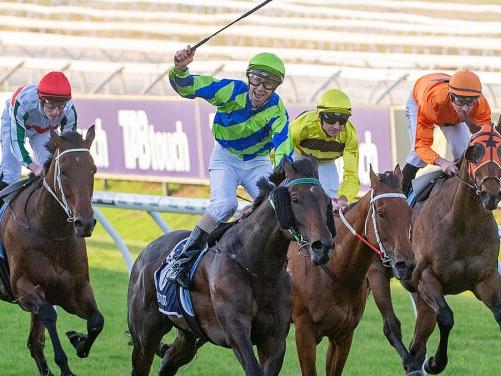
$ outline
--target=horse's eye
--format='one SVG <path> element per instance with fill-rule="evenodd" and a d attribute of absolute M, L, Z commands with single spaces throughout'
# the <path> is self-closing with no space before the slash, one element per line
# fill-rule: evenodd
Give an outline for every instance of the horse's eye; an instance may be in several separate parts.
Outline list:
<path fill-rule="evenodd" d="M 385 215 L 383 211 L 382 210 L 378 210 L 377 213 L 380 218 L 385 218 Z"/>
<path fill-rule="evenodd" d="M 299 203 L 299 201 L 297 197 L 298 196 L 292 196 L 291 198 L 292 202 L 297 203 Z"/>

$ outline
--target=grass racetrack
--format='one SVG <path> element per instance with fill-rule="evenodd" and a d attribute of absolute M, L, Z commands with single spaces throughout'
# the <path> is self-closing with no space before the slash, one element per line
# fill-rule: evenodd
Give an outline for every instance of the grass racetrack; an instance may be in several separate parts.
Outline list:
<path fill-rule="evenodd" d="M 127 346 L 128 339 L 124 333 L 127 329 L 126 314 L 127 271 L 120 253 L 103 228 L 98 223 L 93 235 L 87 242 L 92 283 L 98 304 L 105 318 L 105 328 L 96 341 L 87 360 L 78 358 L 64 333 L 68 330 L 85 331 L 86 322 L 58 308 L 58 327 L 62 342 L 69 359 L 70 368 L 78 375 L 130 375 L 131 370 L 130 361 L 131 347 Z M 446 298 L 455 314 L 455 325 L 451 333 L 449 345 L 449 363 L 443 375 L 490 375 L 501 376 L 501 340 L 499 328 L 491 312 L 470 293 Z M 403 375 L 400 359 L 382 333 L 382 320 L 370 296 L 364 316 L 356 331 L 352 348 L 343 375 Z M 26 345 L 31 316 L 17 306 L 2 302 L 0 312 L 0 376 L 38 375 L 38 371 Z M 144 245 L 160 235 L 160 231 L 147 214 L 142 212 L 100 208 L 122 236 L 133 253 L 135 258 Z M 178 375 L 243 375 L 242 370 L 231 350 L 207 344 L 200 349 L 194 362 L 179 371 Z M 392 289 L 397 313 L 402 323 L 406 345 L 410 342 L 413 329 L 414 316 L 408 295 L 396 282 Z M 293 333 L 295 327 L 291 326 L 291 331 L 288 338 L 287 351 L 281 375 L 300 375 Z M 172 229 L 191 228 L 196 223 L 197 217 L 184 215 L 162 214 Z M 325 340 L 317 349 L 317 367 L 319 376 L 324 374 Z M 52 345 L 47 337 L 45 353 L 52 372 L 56 375 L 60 373 L 53 359 Z M 435 352 L 438 337 L 435 332 L 428 346 L 429 352 Z M 160 361 L 156 358 L 151 374 L 155 375 Z M 173 337 L 171 333 L 166 339 L 169 343 Z"/>

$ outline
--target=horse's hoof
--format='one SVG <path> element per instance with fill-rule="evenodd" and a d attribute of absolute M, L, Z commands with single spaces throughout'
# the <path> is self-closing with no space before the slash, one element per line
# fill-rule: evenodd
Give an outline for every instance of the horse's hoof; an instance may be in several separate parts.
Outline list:
<path fill-rule="evenodd" d="M 74 331 L 67 331 L 66 334 L 74 348 L 77 350 L 77 354 L 80 358 L 84 358 L 88 356 L 88 352 L 83 352 L 81 349 L 87 338 L 87 336 L 81 333 L 78 333 Z"/>
<path fill-rule="evenodd" d="M 406 374 L 406 376 L 424 376 L 424 373 L 420 370 L 413 370 L 415 371 L 411 371 Z"/>
<path fill-rule="evenodd" d="M 431 358 L 427 359 L 424 365 L 424 369 L 426 373 L 431 374 L 438 374 L 442 372 L 445 368 L 447 364 L 447 362 L 444 363 L 446 364 L 440 364 L 437 362 L 435 357 L 429 357 Z"/>

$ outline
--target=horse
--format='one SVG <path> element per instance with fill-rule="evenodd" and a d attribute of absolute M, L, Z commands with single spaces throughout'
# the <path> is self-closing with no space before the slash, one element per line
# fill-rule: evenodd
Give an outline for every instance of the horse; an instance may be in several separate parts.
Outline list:
<path fill-rule="evenodd" d="M 267 180 L 263 178 L 259 182 L 260 193 L 254 202 L 252 212 L 228 229 L 208 250 L 200 262 L 192 281 L 191 299 L 202 334 L 213 344 L 232 349 L 246 375 L 278 375 L 284 359 L 286 340 L 290 325 L 292 299 L 290 281 L 285 268 L 287 249 L 293 237 L 304 239 L 310 249 L 312 262 L 316 264 L 326 263 L 333 246 L 332 235 L 334 222 L 331 201 L 319 184 L 316 161 L 310 158 L 299 158 L 294 161 L 285 161 L 282 172 L 275 171 Z M 200 336 L 190 329 L 182 319 L 159 312 L 153 276 L 155 271 L 177 243 L 189 235 L 189 231 L 175 231 L 156 239 L 143 250 L 133 265 L 128 290 L 128 324 L 133 344 L 132 359 L 132 375 L 148 375 L 155 352 L 163 357 L 158 375 L 172 375 L 195 356 L 197 349 L 201 345 Z M 177 339 L 171 345 L 161 345 L 161 338 L 174 327 L 178 329 Z M 270 181 L 281 181 L 285 176 L 285 181 L 278 187 Z M 253 343 L 257 348 L 259 362 L 253 352 Z"/>
<path fill-rule="evenodd" d="M 31 312 L 31 327 L 27 344 L 41 376 L 52 375 L 44 355 L 45 331 L 47 327 L 54 350 L 54 359 L 64 376 L 74 375 L 69 367 L 67 357 L 62 347 L 56 326 L 57 315 L 53 305 L 58 305 L 68 312 L 87 320 L 87 335 L 71 331 L 66 333 L 78 356 L 87 357 L 94 341 L 103 328 L 104 320 L 97 307 L 89 279 L 88 262 L 84 237 L 90 236 L 95 225 L 92 204 L 93 184 L 96 168 L 89 150 L 95 135 L 93 125 L 88 131 L 85 139 L 76 132 L 69 132 L 60 136 L 51 130 L 51 138 L 47 145 L 53 156 L 45 164 L 46 177 L 37 179 L 9 202 L 2 220 L 0 231 L 10 275 L 10 286 L 3 286 L 10 294 L 1 294 L 0 299 L 17 304 L 24 310 Z"/>
<path fill-rule="evenodd" d="M 384 319 L 384 331 L 389 341 L 396 349 L 402 359 L 404 369 L 408 375 L 422 375 L 423 364 L 426 372 L 436 374 L 442 372 L 448 363 L 447 350 L 449 335 L 454 323 L 454 316 L 445 299 L 445 295 L 470 291 L 490 309 L 501 328 L 501 278 L 497 269 L 499 249 L 498 229 L 492 212 L 500 201 L 501 153 L 501 117 L 496 128 L 484 129 L 473 136 L 461 161 L 459 176 L 437 181 L 427 200 L 416 204 L 413 212 L 412 241 L 417 263 L 412 279 L 402 283 L 413 295 L 416 305 L 417 314 L 415 332 L 408 351 L 403 343 L 400 325 L 392 306 L 389 284 L 391 273 L 372 266 L 368 278 L 377 305 Z M 435 355 L 425 362 L 427 341 L 437 324 L 439 328 L 440 340 Z"/>
<path fill-rule="evenodd" d="M 370 169 L 371 189 L 356 203 L 350 207 L 346 214 L 346 219 L 340 211 L 342 225 L 336 217 L 335 250 L 328 263 L 320 267 L 305 263 L 301 244 L 291 243 L 288 254 L 288 267 L 293 287 L 293 306 L 292 315 L 295 326 L 296 344 L 302 375 L 316 375 L 316 347 L 323 337 L 328 337 L 329 345 L 326 357 L 326 375 L 341 375 L 351 347 L 354 331 L 361 319 L 369 291 L 366 279 L 366 274 L 375 251 L 378 255 L 379 261 L 390 267 L 398 278 L 403 280 L 410 279 L 415 265 L 415 261 L 409 237 L 411 221 L 411 210 L 401 190 L 402 173 L 398 164 L 394 170 L 377 175 Z"/>

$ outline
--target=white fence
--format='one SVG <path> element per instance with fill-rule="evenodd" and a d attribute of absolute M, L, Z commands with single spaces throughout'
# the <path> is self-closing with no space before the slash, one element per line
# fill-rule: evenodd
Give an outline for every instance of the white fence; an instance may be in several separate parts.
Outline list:
<path fill-rule="evenodd" d="M 146 211 L 154 220 L 164 233 L 168 233 L 172 230 L 159 214 L 161 212 L 188 214 L 204 214 L 209 204 L 209 200 L 196 198 L 175 197 L 152 195 L 95 191 L 93 198 L 94 213 L 97 219 L 113 239 L 121 252 L 130 274 L 133 262 L 128 248 L 121 236 L 98 208 L 99 207 L 105 207 Z M 240 200 L 237 211 L 240 211 L 250 203 Z"/>

